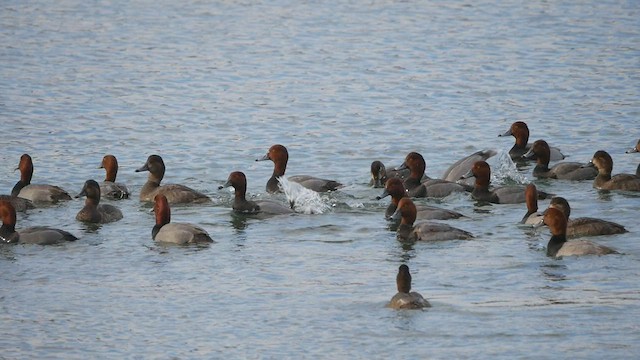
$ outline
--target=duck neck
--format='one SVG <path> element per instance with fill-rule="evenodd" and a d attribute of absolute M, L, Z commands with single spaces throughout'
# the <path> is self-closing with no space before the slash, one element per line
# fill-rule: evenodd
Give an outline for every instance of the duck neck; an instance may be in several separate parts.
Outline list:
<path fill-rule="evenodd" d="M 11 196 L 17 197 L 22 189 L 30 184 L 28 182 L 26 183 L 22 180 L 21 180 L 16 183 L 11 192 Z"/>
<path fill-rule="evenodd" d="M 108 168 L 107 170 L 106 168 L 106 176 L 104 181 L 107 182 L 116 182 L 117 170 Z"/>
<path fill-rule="evenodd" d="M 566 236 L 567 235 L 564 234 L 560 235 L 553 235 L 548 243 L 547 248 L 547 255 L 550 256 L 555 257 L 566 241 Z"/>
<path fill-rule="evenodd" d="M 597 187 L 601 186 L 611 180 L 611 174 L 609 173 L 603 173 L 599 172 L 594 181 L 594 183 Z"/>

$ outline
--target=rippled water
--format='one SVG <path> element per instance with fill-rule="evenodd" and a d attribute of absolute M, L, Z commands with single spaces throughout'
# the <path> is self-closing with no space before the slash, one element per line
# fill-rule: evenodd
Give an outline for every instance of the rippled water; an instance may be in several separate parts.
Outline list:
<path fill-rule="evenodd" d="M 480 149 L 509 150 L 513 139 L 496 137 L 518 119 L 529 123 L 532 141 L 541 138 L 562 149 L 571 161 L 588 161 L 595 150 L 606 149 L 614 159 L 614 172 L 634 172 L 640 157 L 623 153 L 640 138 L 640 44 L 639 7 L 636 1 L 561 2 L 480 1 L 465 3 L 415 1 L 288 2 L 160 2 L 6 1 L 0 4 L 0 120 L 3 126 L 3 149 L 0 153 L 0 189 L 8 194 L 19 175 L 14 170 L 22 153 L 31 153 L 35 163 L 34 182 L 58 184 L 75 194 L 86 180 L 105 176 L 98 166 L 104 154 L 113 152 L 120 161 L 119 178 L 136 192 L 132 199 L 116 202 L 126 217 L 117 223 L 91 228 L 74 220 L 83 200 L 18 215 L 18 226 L 55 225 L 82 237 L 78 242 L 52 247 L 17 245 L 0 247 L 0 358 L 290 358 L 294 357 L 369 358 L 633 358 L 640 352 L 638 329 L 640 292 L 639 196 L 597 192 L 589 182 L 535 181 L 538 187 L 568 198 L 575 216 L 595 216 L 623 223 L 630 233 L 594 239 L 623 251 L 623 255 L 553 260 L 544 255 L 549 232 L 517 226 L 525 211 L 522 205 L 479 206 L 463 194 L 440 201 L 417 199 L 462 212 L 468 217 L 449 222 L 475 234 L 476 240 L 402 246 L 382 216 L 388 201 L 374 199 L 381 191 L 367 187 L 372 159 L 398 166 L 409 151 L 420 151 L 427 160 L 427 174 L 437 177 L 456 159 Z M 341 191 L 311 199 L 310 208 L 325 210 L 263 220 L 238 218 L 231 214 L 232 192 L 217 189 L 235 169 L 247 173 L 249 195 L 261 198 L 273 164 L 255 161 L 275 142 L 289 147 L 289 174 L 318 174 L 347 184 Z M 184 183 L 213 197 L 213 205 L 173 207 L 173 221 L 192 221 L 203 226 L 218 241 L 206 248 L 157 247 L 151 239 L 153 215 L 136 197 L 147 175 L 133 172 L 153 153 L 162 155 L 167 166 L 166 183 Z M 434 304 L 428 311 L 395 311 L 383 307 L 395 292 L 395 276 L 399 263 L 410 265 L 414 287 Z M 531 179 L 529 166 L 515 170 L 503 156 L 492 159 L 497 179 Z"/>

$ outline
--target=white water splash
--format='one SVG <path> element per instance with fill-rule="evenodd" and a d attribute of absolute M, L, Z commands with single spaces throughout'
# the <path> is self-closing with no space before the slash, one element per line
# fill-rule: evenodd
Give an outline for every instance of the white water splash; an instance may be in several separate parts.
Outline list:
<path fill-rule="evenodd" d="M 311 214 L 321 214 L 331 209 L 329 199 L 324 198 L 317 192 L 306 188 L 295 182 L 289 181 L 284 177 L 279 177 L 278 180 L 283 191 L 289 203 L 292 204 L 292 208 L 298 213 Z"/>
<path fill-rule="evenodd" d="M 519 172 L 516 166 L 508 152 L 508 151 L 501 150 L 498 155 L 491 158 L 488 162 L 491 167 L 491 183 L 496 184 L 507 184 L 512 183 L 525 184 L 530 183 L 528 179 L 523 173 Z"/>

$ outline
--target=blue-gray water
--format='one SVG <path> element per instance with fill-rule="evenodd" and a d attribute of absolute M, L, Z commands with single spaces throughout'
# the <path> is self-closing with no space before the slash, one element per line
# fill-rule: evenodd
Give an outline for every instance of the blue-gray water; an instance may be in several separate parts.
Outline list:
<path fill-rule="evenodd" d="M 381 190 L 368 187 L 370 161 L 380 159 L 390 166 L 399 165 L 408 151 L 420 151 L 427 160 L 427 174 L 438 178 L 454 160 L 480 149 L 509 150 L 514 138 L 497 138 L 516 119 L 528 122 L 532 141 L 541 138 L 562 149 L 571 161 L 587 161 L 597 149 L 607 150 L 614 158 L 614 172 L 634 172 L 640 156 L 623 152 L 640 138 L 640 4 L 635 1 L 485 1 L 216 2 L 190 1 L 3 1 L 0 6 L 0 120 L 2 127 L 0 193 L 9 193 L 19 176 L 14 170 L 22 153 L 31 153 L 35 164 L 34 183 L 53 183 L 77 194 L 87 178 L 103 179 L 104 172 L 97 168 L 104 154 L 113 153 L 120 161 L 119 179 L 135 191 L 132 199 L 116 202 L 126 216 L 119 222 L 91 228 L 74 220 L 82 199 L 18 215 L 18 228 L 34 225 L 55 225 L 82 237 L 78 242 L 49 247 L 18 245 L 0 247 L 0 358 L 429 358 L 634 358 L 640 353 L 640 293 L 639 196 L 594 191 L 590 182 L 535 181 L 538 187 L 566 197 L 573 206 L 572 216 L 596 216 L 625 224 L 629 233 L 592 239 L 620 250 L 624 255 L 551 259 L 544 254 L 549 230 L 518 227 L 524 205 L 477 206 L 466 194 L 440 201 L 418 200 L 463 212 L 468 218 L 449 222 L 475 234 L 476 240 L 402 246 L 382 216 L 388 200 L 374 200 Z M 340 180 L 346 188 L 320 198 L 330 209 L 321 214 L 239 220 L 230 215 L 232 192 L 217 189 L 234 169 L 247 173 L 249 195 L 261 198 L 273 164 L 254 161 L 276 142 L 289 147 L 289 175 L 307 173 Z M 218 242 L 206 248 L 157 247 L 150 238 L 154 215 L 136 198 L 147 174 L 134 172 L 152 152 L 162 155 L 167 166 L 166 183 L 184 183 L 213 197 L 213 205 L 174 207 L 172 220 L 200 223 Z M 413 286 L 434 304 L 428 311 L 396 311 L 383 307 L 395 292 L 396 268 L 406 262 L 413 273 Z M 510 169 L 502 158 L 492 160 L 497 175 L 531 180 L 531 168 Z"/>

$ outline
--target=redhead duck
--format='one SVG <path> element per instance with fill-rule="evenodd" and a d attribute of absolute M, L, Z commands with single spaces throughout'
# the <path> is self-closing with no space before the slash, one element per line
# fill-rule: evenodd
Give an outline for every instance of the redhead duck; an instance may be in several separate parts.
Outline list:
<path fill-rule="evenodd" d="M 0 195 L 0 200 L 9 201 L 14 207 L 16 211 L 20 212 L 24 212 L 27 210 L 35 208 L 33 202 L 27 199 L 19 197 L 8 195 Z"/>
<path fill-rule="evenodd" d="M 120 183 L 116 183 L 116 178 L 118 170 L 118 163 L 116 157 L 112 155 L 104 155 L 100 168 L 104 168 L 106 172 L 106 178 L 100 185 L 101 195 L 102 197 L 116 200 L 129 198 L 130 193 L 126 185 Z"/>
<path fill-rule="evenodd" d="M 395 169 L 387 170 L 384 164 L 380 161 L 376 160 L 371 163 L 371 179 L 369 185 L 375 188 L 384 188 L 387 180 L 391 178 L 397 177 L 401 179 L 405 179 L 410 173 L 408 168 L 404 170 L 397 170 Z"/>
<path fill-rule="evenodd" d="M 527 212 L 521 221 L 522 224 L 531 225 L 538 225 L 542 223 L 543 219 L 543 214 L 538 213 L 538 195 L 536 186 L 533 184 L 528 184 L 525 188 L 525 200 L 527 207 Z"/>
<path fill-rule="evenodd" d="M 522 203 L 526 201 L 524 186 L 517 185 L 513 185 L 497 187 L 492 190 L 489 190 L 491 171 L 489 164 L 484 161 L 477 161 L 470 171 L 462 177 L 464 178 L 475 177 L 475 187 L 472 193 L 472 197 L 478 201 L 483 201 L 500 204 L 509 204 Z M 538 195 L 538 199 L 544 199 L 551 196 L 543 191 L 537 191 Z"/>
<path fill-rule="evenodd" d="M 517 121 L 510 126 L 509 130 L 502 134 L 498 135 L 499 137 L 506 136 L 513 136 L 515 139 L 515 145 L 510 149 L 509 153 L 513 161 L 524 160 L 522 157 L 530 149 L 531 145 L 527 143 L 529 138 L 529 130 L 527 124 L 521 121 Z M 556 161 L 564 159 L 565 157 L 558 148 L 552 147 L 550 149 L 550 161 Z"/>
<path fill-rule="evenodd" d="M 99 204 L 100 201 L 101 191 L 100 185 L 94 180 L 87 180 L 84 185 L 80 193 L 76 197 L 86 196 L 85 205 L 76 215 L 76 219 L 80 221 L 94 223 L 107 223 L 117 221 L 123 218 L 123 214 L 117 207 L 107 204 Z"/>
<path fill-rule="evenodd" d="M 154 210 L 156 219 L 156 223 L 152 230 L 152 237 L 156 242 L 177 244 L 181 245 L 199 243 L 212 243 L 213 241 L 207 232 L 203 229 L 197 226 L 187 223 L 171 223 L 170 208 L 167 197 L 163 194 L 157 194 L 154 198 Z"/>
<path fill-rule="evenodd" d="M 63 189 L 57 186 L 42 184 L 31 184 L 31 181 L 34 169 L 32 159 L 29 154 L 23 154 L 20 159 L 19 165 L 16 170 L 20 170 L 21 177 L 12 190 L 11 195 L 27 199 L 35 203 L 55 203 L 66 200 L 71 200 L 71 196 Z"/>
<path fill-rule="evenodd" d="M 593 187 L 598 189 L 609 190 L 640 191 L 640 176 L 622 173 L 611 177 L 613 166 L 613 161 L 610 155 L 606 151 L 600 150 L 594 154 L 592 159 L 587 166 L 590 167 L 594 167 L 598 170 L 598 174 L 593 183 Z"/>
<path fill-rule="evenodd" d="M 453 164 L 447 169 L 442 177 L 444 180 L 454 182 L 458 181 L 465 174 L 466 174 L 477 161 L 485 161 L 493 156 L 497 155 L 497 152 L 490 149 L 478 151 L 459 160 Z"/>
<path fill-rule="evenodd" d="M 404 241 L 437 241 L 459 239 L 472 239 L 474 235 L 463 230 L 441 223 L 429 222 L 425 222 L 414 225 L 417 210 L 412 200 L 408 197 L 404 197 L 399 201 L 397 210 L 392 217 L 394 219 L 401 218 L 400 224 L 397 230 L 399 240 Z"/>
<path fill-rule="evenodd" d="M 135 170 L 136 172 L 149 171 L 148 179 L 140 191 L 140 201 L 153 201 L 157 194 L 165 195 L 170 203 L 202 203 L 211 201 L 209 197 L 184 185 L 176 184 L 160 185 L 165 172 L 165 166 L 162 158 L 157 155 L 150 155 L 144 165 L 140 168 Z"/>
<path fill-rule="evenodd" d="M 537 159 L 537 163 L 533 171 L 533 176 L 539 178 L 546 178 L 570 180 L 593 180 L 597 176 L 597 172 L 594 168 L 586 167 L 582 163 L 574 162 L 561 162 L 556 164 L 551 168 L 548 167 L 550 159 L 550 148 L 546 141 L 542 140 L 536 140 L 527 153 L 523 155 L 523 158 L 528 159 Z"/>
<path fill-rule="evenodd" d="M 376 198 L 379 200 L 387 196 L 391 196 L 391 202 L 385 212 L 385 217 L 389 219 L 395 213 L 398 204 L 401 199 L 408 196 L 403 184 L 399 178 L 391 178 L 386 181 L 385 189 L 381 195 Z M 464 216 L 457 212 L 432 206 L 425 206 L 417 207 L 417 211 L 416 218 L 421 220 L 440 219 L 438 220 L 454 219 Z"/>
<path fill-rule="evenodd" d="M 43 245 L 49 245 L 62 243 L 68 241 L 74 241 L 78 238 L 68 232 L 59 229 L 42 226 L 25 228 L 17 232 L 15 228 L 16 222 L 16 210 L 10 202 L 2 200 L 0 203 L 0 217 L 2 220 L 2 225 L 0 228 L 0 240 L 4 242 L 11 243 L 19 242 L 23 243 Z"/>
<path fill-rule="evenodd" d="M 566 237 L 567 221 L 565 215 L 559 210 L 555 208 L 550 208 L 545 212 L 544 219 L 544 224 L 548 226 L 552 234 L 547 246 L 547 255 L 551 257 L 573 256 L 592 255 L 602 255 L 618 253 L 616 250 L 596 243 L 584 240 L 568 242 Z"/>
<path fill-rule="evenodd" d="M 610 235 L 615 234 L 626 233 L 627 231 L 624 226 L 617 223 L 596 218 L 584 217 L 570 219 L 571 208 L 567 200 L 562 197 L 553 197 L 549 205 L 549 208 L 554 208 L 559 210 L 564 214 L 567 219 L 567 229 L 566 233 L 569 238 L 588 236 Z"/>
<path fill-rule="evenodd" d="M 230 174 L 226 183 L 218 188 L 221 189 L 231 186 L 235 188 L 235 196 L 233 204 L 233 210 L 238 213 L 245 214 L 289 214 L 294 212 L 291 208 L 277 202 L 268 200 L 254 201 L 250 201 L 246 199 L 246 194 L 247 182 L 245 174 L 239 171 L 235 171 Z"/>
<path fill-rule="evenodd" d="M 419 309 L 427 307 L 431 307 L 430 303 L 420 294 L 417 292 L 411 292 L 411 284 L 412 278 L 408 266 L 403 264 L 399 268 L 396 280 L 398 293 L 393 296 L 387 306 L 394 309 Z"/>
<path fill-rule="evenodd" d="M 276 145 L 271 146 L 266 155 L 256 160 L 257 161 L 271 160 L 274 164 L 274 170 L 272 175 L 268 181 L 265 189 L 270 193 L 281 192 L 277 178 L 284 176 L 288 160 L 288 152 L 286 147 L 277 143 Z M 308 189 L 318 192 L 325 192 L 334 191 L 343 186 L 342 184 L 336 181 L 323 179 L 307 175 L 299 175 L 288 177 L 288 180 L 298 183 Z"/>
<path fill-rule="evenodd" d="M 459 184 L 441 179 L 432 179 L 428 177 L 424 181 L 426 163 L 422 155 L 416 152 L 410 152 L 406 157 L 404 163 L 397 169 L 400 170 L 408 168 L 411 174 L 404 180 L 404 185 L 408 192 L 408 197 L 445 197 L 455 192 L 461 192 L 465 191 L 465 187 Z"/>

